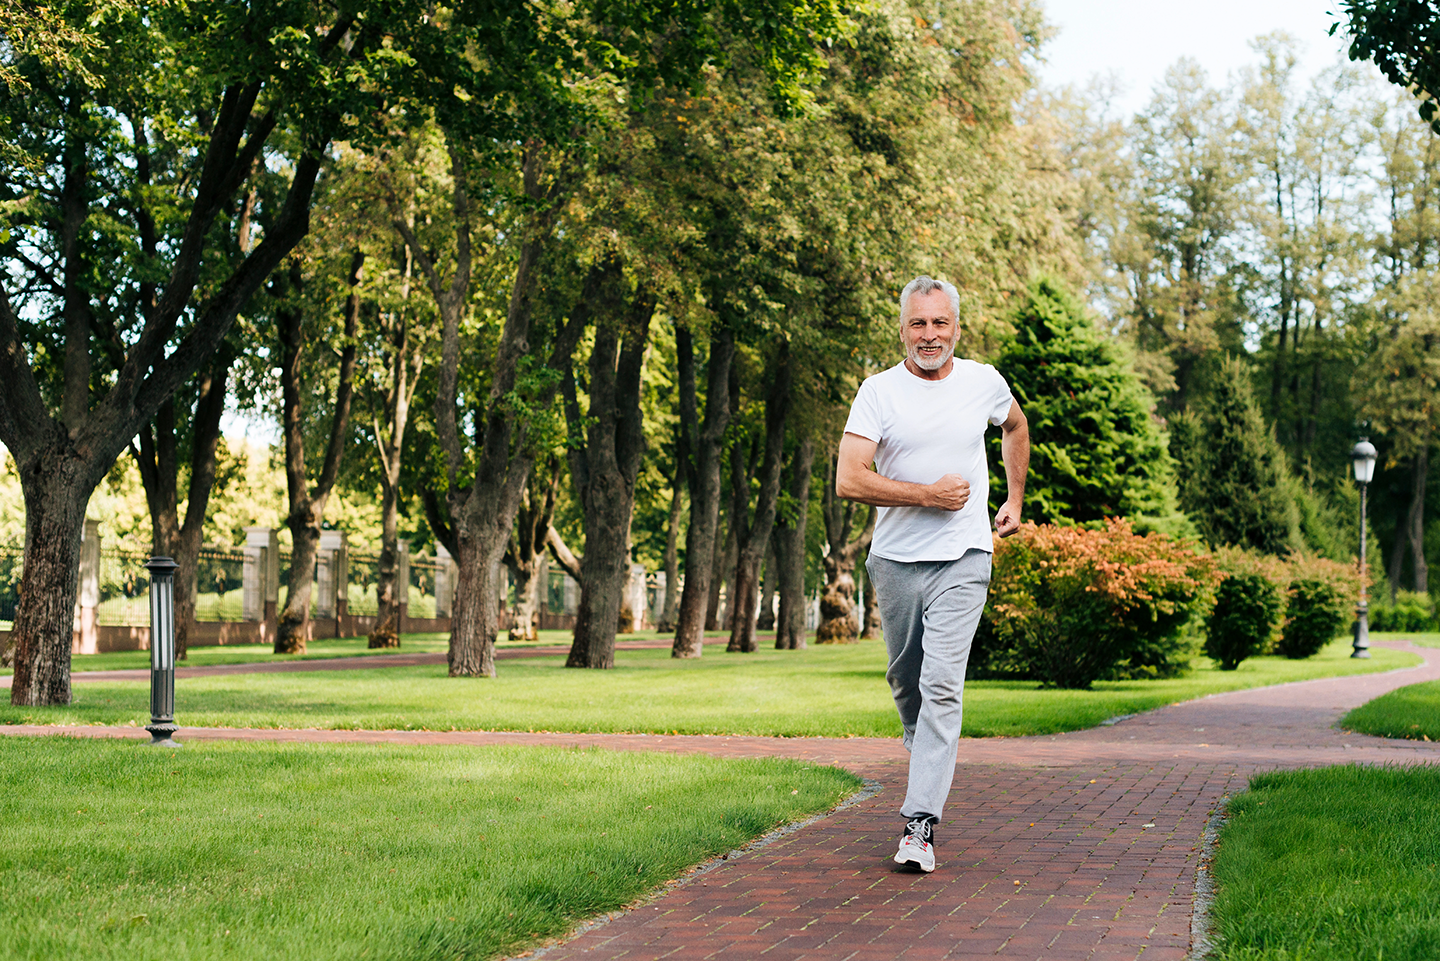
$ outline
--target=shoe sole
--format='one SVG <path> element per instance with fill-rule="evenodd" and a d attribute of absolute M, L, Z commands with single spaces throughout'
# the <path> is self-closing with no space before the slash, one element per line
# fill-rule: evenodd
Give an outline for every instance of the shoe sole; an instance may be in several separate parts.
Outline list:
<path fill-rule="evenodd" d="M 936 868 L 933 864 L 928 867 L 918 860 L 910 859 L 901 860 L 897 857 L 893 859 L 895 863 L 904 867 L 912 867 L 924 873 L 933 873 Z"/>

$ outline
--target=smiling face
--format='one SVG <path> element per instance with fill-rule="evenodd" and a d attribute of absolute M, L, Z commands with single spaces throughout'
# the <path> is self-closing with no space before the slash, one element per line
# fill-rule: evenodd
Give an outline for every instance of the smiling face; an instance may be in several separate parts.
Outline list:
<path fill-rule="evenodd" d="M 908 361 L 921 377 L 927 372 L 939 372 L 947 368 L 958 338 L 958 322 L 952 311 L 950 299 L 943 290 L 937 289 L 925 294 L 914 293 L 908 301 L 901 322 L 902 335 Z"/>

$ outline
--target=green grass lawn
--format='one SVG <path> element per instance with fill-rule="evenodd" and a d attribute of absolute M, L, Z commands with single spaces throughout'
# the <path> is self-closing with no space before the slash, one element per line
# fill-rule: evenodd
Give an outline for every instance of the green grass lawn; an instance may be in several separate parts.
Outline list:
<path fill-rule="evenodd" d="M 839 770 L 780 760 L 728 760 L 643 753 L 538 749 L 193 743 L 178 751 L 116 741 L 4 737 L 0 746 L 0 954 L 7 958 L 50 959 L 416 959 L 487 958 L 506 955 L 563 934 L 584 918 L 622 907 L 692 866 L 805 814 L 828 808 L 860 786 L 857 778 Z"/>
<path fill-rule="evenodd" d="M 1407 640 L 1419 646 L 1432 647 L 1440 647 L 1440 632 L 1414 633 L 1409 634 L 1372 632 L 1371 638 L 1381 640 Z"/>
<path fill-rule="evenodd" d="M 1383 695 L 1349 712 L 1341 721 L 1341 726 L 1347 730 L 1383 737 L 1433 741 L 1440 740 L 1440 682 L 1433 681 L 1403 687 Z"/>
<path fill-rule="evenodd" d="M 900 728 L 884 677 L 885 653 L 880 642 L 738 655 L 713 648 L 698 660 L 673 660 L 667 650 L 619 651 L 615 669 L 603 672 L 566 669 L 560 656 L 500 661 L 496 679 L 448 678 L 443 665 L 334 672 L 236 675 L 180 679 L 176 689 L 176 718 L 184 726 L 528 730 L 804 736 L 897 736 Z M 1414 655 L 1377 648 L 1371 660 L 1350 660 L 1348 640 L 1338 640 L 1315 657 L 1301 662 L 1269 657 L 1248 659 L 1236 672 L 1222 672 L 1207 665 L 1178 680 L 1099 682 L 1092 691 L 1039 690 L 1034 682 L 980 681 L 966 685 L 965 734 L 972 736 L 1042 734 L 1091 727 L 1106 719 L 1218 692 L 1312 678 L 1391 669 L 1417 663 Z M 0 707 L 0 723 L 144 724 L 148 717 L 148 682 L 76 683 L 72 705 L 53 708 Z"/>
<path fill-rule="evenodd" d="M 1219 890 L 1212 914 L 1221 941 L 1216 961 L 1433 961 L 1440 956 L 1440 770 L 1422 767 L 1381 769 L 1346 766 L 1314 770 L 1265 774 L 1253 778 L 1250 791 L 1232 800 L 1213 869 Z"/>
<path fill-rule="evenodd" d="M 421 652 L 446 652 L 449 634 L 444 633 L 409 633 L 402 635 L 401 648 L 369 650 L 367 637 L 345 638 L 323 638 L 310 641 L 304 655 L 275 655 L 272 646 L 253 644 L 191 647 L 185 660 L 178 662 L 179 666 L 186 667 L 305 660 Z M 119 651 L 99 654 L 72 656 L 72 672 L 128 669 L 149 669 L 149 651 Z M 538 641 L 528 642 L 503 640 L 497 643 L 497 650 L 521 649 L 558 645 L 569 646 L 573 637 L 568 630 L 541 631 Z M 655 631 L 619 635 L 619 641 L 648 640 L 663 637 Z M 716 633 L 707 635 L 707 643 L 728 638 L 728 634 Z M 0 676 L 12 674 L 11 668 L 0 669 Z"/>

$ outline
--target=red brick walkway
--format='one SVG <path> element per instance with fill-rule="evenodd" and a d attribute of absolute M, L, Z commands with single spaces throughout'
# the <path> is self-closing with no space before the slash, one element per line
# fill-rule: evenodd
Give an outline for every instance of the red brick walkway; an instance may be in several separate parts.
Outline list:
<path fill-rule="evenodd" d="M 715 863 L 651 902 L 583 930 L 568 942 L 539 952 L 545 959 L 835 959 L 960 959 L 990 957 L 1025 959 L 1186 959 L 1189 949 L 1202 830 L 1217 802 L 1259 770 L 1340 763 L 1436 763 L 1440 744 L 1389 741 L 1336 731 L 1332 725 L 1344 711 L 1396 687 L 1440 677 L 1440 658 L 1421 667 L 1385 674 L 1309 682 L 1208 697 L 1085 731 L 1051 737 L 966 740 L 938 846 L 941 867 L 931 876 L 895 872 L 889 862 L 901 824 L 896 812 L 905 779 L 904 750 L 890 740 L 429 732 L 184 730 L 181 739 L 237 738 L 291 741 L 566 745 L 744 756 L 787 756 L 841 765 L 879 784 L 879 794 L 749 852 Z M 133 729 L 77 728 L 67 732 L 94 736 L 144 736 Z M 8 733 L 55 733 L 55 728 L 10 727 Z"/>

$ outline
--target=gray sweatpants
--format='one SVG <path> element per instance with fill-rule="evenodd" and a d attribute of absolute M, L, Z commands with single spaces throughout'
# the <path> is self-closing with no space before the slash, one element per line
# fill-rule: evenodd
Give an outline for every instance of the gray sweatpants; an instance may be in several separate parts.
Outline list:
<path fill-rule="evenodd" d="M 865 565 L 876 591 L 889 661 L 887 676 L 903 727 L 905 747 L 911 752 L 908 789 L 900 814 L 909 819 L 927 813 L 941 819 L 953 778 L 961 728 L 964 680 L 973 637 L 986 601 L 991 573 L 991 554 L 972 548 L 957 560 L 937 562 L 899 562 L 871 555 Z"/>

